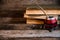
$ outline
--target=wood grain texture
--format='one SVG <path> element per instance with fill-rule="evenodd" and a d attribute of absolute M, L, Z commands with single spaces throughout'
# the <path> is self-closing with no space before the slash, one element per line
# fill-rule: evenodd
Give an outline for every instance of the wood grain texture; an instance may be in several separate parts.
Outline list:
<path fill-rule="evenodd" d="M 26 23 L 29 24 L 44 24 L 44 21 L 40 20 L 28 19 L 27 19 Z"/>
<path fill-rule="evenodd" d="M 29 16 L 26 14 L 24 14 L 24 18 L 36 19 L 46 19 L 46 16 Z"/>
<path fill-rule="evenodd" d="M 26 14 L 24 14 L 24 18 L 31 19 L 46 19 L 46 16 L 40 15 L 42 16 L 29 16 Z M 52 15 L 57 19 L 58 19 L 58 15 Z M 48 14 L 48 16 L 49 16 L 49 15 Z"/>
<path fill-rule="evenodd" d="M 28 7 L 33 7 L 40 8 L 38 7 L 37 7 L 36 3 L 37 1 L 40 6 L 42 5 L 43 8 L 46 9 L 60 9 L 59 2 L 59 0 L 57 3 L 57 0 L 13 0 L 15 1 L 11 0 L 1 0 L 0 3 L 1 7 L 0 5 L 1 9 L 0 10 L 24 10 Z"/>
<path fill-rule="evenodd" d="M 60 15 L 60 10 L 45 10 L 46 14 L 49 15 Z M 26 14 L 45 14 L 40 10 L 26 10 Z"/>
<path fill-rule="evenodd" d="M 8 37 L 12 38 L 17 37 L 60 37 L 60 30 L 55 30 L 57 31 L 50 32 L 46 30 L 0 30 L 0 36 L 5 37 L 5 38 Z"/>
<path fill-rule="evenodd" d="M 46 38 L 34 37 L 29 37 L 29 38 L 27 37 L 21 38 L 22 37 L 18 38 L 6 38 L 0 37 L 0 40 L 59 40 L 60 38 L 50 38 L 44 37 Z"/>

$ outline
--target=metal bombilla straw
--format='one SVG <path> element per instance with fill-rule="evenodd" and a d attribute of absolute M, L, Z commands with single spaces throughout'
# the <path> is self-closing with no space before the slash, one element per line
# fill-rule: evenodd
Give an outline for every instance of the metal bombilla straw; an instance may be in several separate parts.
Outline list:
<path fill-rule="evenodd" d="M 36 0 L 36 4 L 46 16 L 47 19 L 48 16 L 45 10 L 38 4 L 37 0 Z"/>

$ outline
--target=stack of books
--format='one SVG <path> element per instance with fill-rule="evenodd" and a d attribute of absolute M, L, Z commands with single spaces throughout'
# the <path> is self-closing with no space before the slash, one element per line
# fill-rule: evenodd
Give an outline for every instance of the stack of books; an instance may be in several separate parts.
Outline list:
<path fill-rule="evenodd" d="M 46 20 L 46 16 L 41 10 L 37 9 L 30 9 L 26 10 L 26 13 L 24 15 L 24 16 L 26 19 L 26 23 L 29 24 L 44 24 L 44 20 Z M 58 16 L 60 13 L 60 11 L 58 10 L 45 10 L 47 15 L 50 16 L 48 15 L 52 15 L 57 18 L 57 14 Z"/>

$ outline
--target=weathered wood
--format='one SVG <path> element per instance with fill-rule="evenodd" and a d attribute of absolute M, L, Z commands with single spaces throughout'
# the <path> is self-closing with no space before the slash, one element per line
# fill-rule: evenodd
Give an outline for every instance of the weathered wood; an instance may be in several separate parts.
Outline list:
<path fill-rule="evenodd" d="M 30 28 L 31 24 L 0 24 L 0 30 L 31 30 L 33 28 Z"/>
<path fill-rule="evenodd" d="M 10 17 L 15 18 L 22 17 L 23 18 L 25 11 L 26 10 L 0 10 L 0 17 Z"/>
<path fill-rule="evenodd" d="M 32 19 L 27 19 L 26 22 L 28 24 L 44 24 L 44 20 L 40 20 Z"/>
<path fill-rule="evenodd" d="M 25 24 L 26 23 L 26 19 L 25 18 L 12 18 L 12 20 L 9 22 L 10 24 L 22 24 L 22 23 Z M 8 22 L 7 23 L 8 23 Z"/>
<path fill-rule="evenodd" d="M 60 10 L 45 10 L 46 14 L 49 15 L 60 15 Z M 26 10 L 26 14 L 44 14 L 45 15 L 41 10 Z"/>
<path fill-rule="evenodd" d="M 33 29 L 32 25 L 34 24 L 0 24 L 0 30 L 33 30 Z M 59 25 L 57 30 L 60 30 L 60 26 L 59 28 L 60 25 Z M 38 24 L 37 27 L 40 27 Z M 35 30 L 38 28 L 34 29 Z M 41 30 L 40 28 L 39 30 Z M 44 30 L 43 28 L 42 30 Z"/>
<path fill-rule="evenodd" d="M 26 9 L 28 7 L 37 7 L 38 8 L 36 4 L 37 1 L 40 6 L 42 5 L 43 8 L 46 9 L 60 9 L 59 2 L 59 0 L 25 0 L 27 1 L 23 0 L 22 1 L 20 0 L 13 0 L 15 1 L 11 0 L 4 0 L 0 1 L 0 7 L 1 9 L 0 10 L 19 10 Z"/>
<path fill-rule="evenodd" d="M 17 18 L 5 17 L 1 17 L 0 20 L 0 24 L 17 24 L 22 23 L 26 23 L 26 19 L 24 18 Z"/>
<path fill-rule="evenodd" d="M 46 16 L 40 15 L 42 16 L 29 16 L 26 14 L 24 14 L 24 18 L 31 19 L 46 19 Z M 57 19 L 58 19 L 58 16 L 56 15 L 52 15 Z M 49 16 L 49 15 L 48 14 L 48 16 Z"/>
<path fill-rule="evenodd" d="M 29 16 L 26 14 L 24 14 L 24 18 L 36 19 L 46 19 L 46 16 Z"/>
<path fill-rule="evenodd" d="M 54 32 L 49 32 L 46 30 L 0 30 L 0 35 L 3 37 L 11 37 L 9 38 L 18 37 L 60 37 L 60 30 L 52 31 Z"/>
<path fill-rule="evenodd" d="M 22 38 L 24 37 L 20 38 L 22 37 L 16 38 L 8 38 L 0 37 L 0 40 L 59 40 L 60 38 L 50 38 L 44 37 L 46 38 L 38 37 L 26 37 Z"/>

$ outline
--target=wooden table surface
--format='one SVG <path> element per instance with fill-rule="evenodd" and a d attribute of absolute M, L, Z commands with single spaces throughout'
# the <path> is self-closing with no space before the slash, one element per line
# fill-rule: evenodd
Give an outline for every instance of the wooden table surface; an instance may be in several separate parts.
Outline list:
<path fill-rule="evenodd" d="M 29 27 L 26 26 L 29 26 L 28 24 L 9 24 L 12 25 L 11 27 L 13 28 L 14 27 L 14 29 L 12 29 L 10 27 L 8 27 L 8 30 L 4 30 L 4 29 L 0 30 L 0 36 L 2 36 L 2 37 L 9 37 L 9 38 L 14 38 L 14 37 L 60 37 L 60 30 L 54 30 L 54 31 L 50 32 L 48 30 L 37 30 L 36 28 L 34 31 L 33 29 L 29 29 Z M 4 26 L 6 28 L 6 26 Z M 13 25 L 15 25 L 13 26 Z M 31 25 L 30 26 L 31 26 Z M 15 27 L 14 26 L 15 26 Z M 10 29 L 9 29 L 10 28 Z"/>
<path fill-rule="evenodd" d="M 4 37 L 8 37 L 12 38 L 17 37 L 60 37 L 60 30 L 56 30 L 52 32 L 48 32 L 47 30 L 0 30 L 0 36 Z"/>

